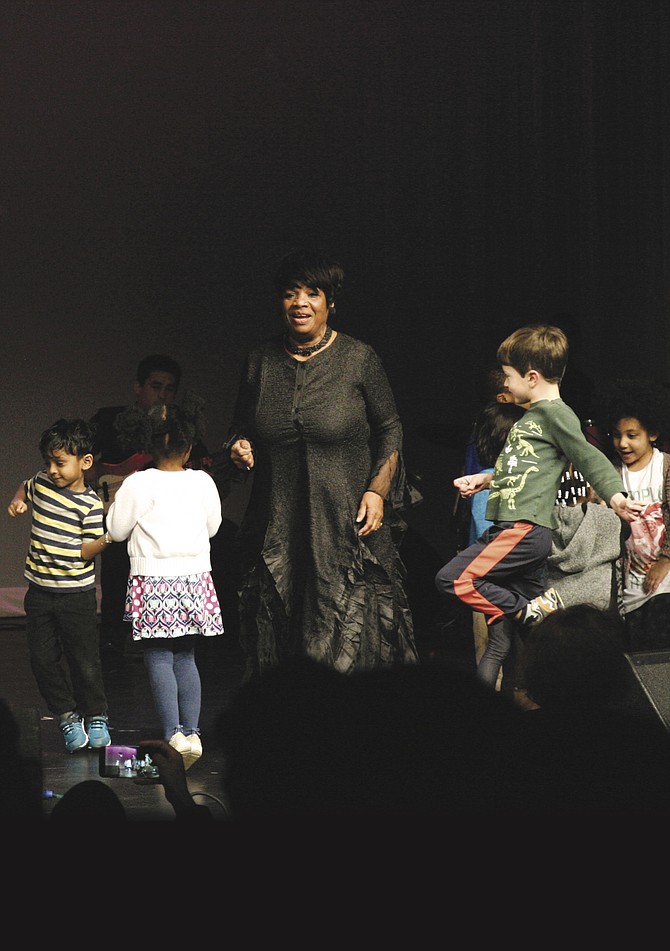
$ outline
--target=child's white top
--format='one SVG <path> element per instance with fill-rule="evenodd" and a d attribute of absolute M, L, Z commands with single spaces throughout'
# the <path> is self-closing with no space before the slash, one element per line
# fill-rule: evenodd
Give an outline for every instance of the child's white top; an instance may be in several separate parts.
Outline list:
<path fill-rule="evenodd" d="M 656 595 L 670 593 L 670 573 L 668 573 L 654 593 L 645 592 L 643 586 L 647 570 L 658 558 L 665 534 L 662 507 L 664 487 L 663 464 L 663 454 L 654 447 L 650 461 L 644 469 L 632 471 L 623 463 L 621 469 L 624 486 L 630 498 L 647 504 L 637 521 L 631 524 L 631 533 L 626 542 L 623 601 L 625 613 L 634 610 Z"/>
<path fill-rule="evenodd" d="M 200 573 L 211 570 L 210 539 L 218 530 L 222 522 L 221 502 L 217 487 L 210 475 L 202 470 L 165 471 L 153 468 L 134 473 L 127 477 L 119 489 L 106 517 L 107 530 L 115 543 L 127 539 L 131 575 L 173 577 Z"/>

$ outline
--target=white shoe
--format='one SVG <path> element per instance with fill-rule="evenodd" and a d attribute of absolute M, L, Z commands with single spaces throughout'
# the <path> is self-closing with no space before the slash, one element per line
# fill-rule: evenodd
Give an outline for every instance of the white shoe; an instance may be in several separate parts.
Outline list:
<path fill-rule="evenodd" d="M 191 747 L 189 741 L 182 732 L 176 732 L 169 741 L 169 745 L 171 746 L 183 755 L 190 753 Z"/>
<path fill-rule="evenodd" d="M 184 754 L 184 760 L 185 768 L 187 769 L 198 759 L 202 756 L 202 747 L 201 740 L 198 734 L 192 734 L 184 738 L 189 745 L 189 751 Z"/>

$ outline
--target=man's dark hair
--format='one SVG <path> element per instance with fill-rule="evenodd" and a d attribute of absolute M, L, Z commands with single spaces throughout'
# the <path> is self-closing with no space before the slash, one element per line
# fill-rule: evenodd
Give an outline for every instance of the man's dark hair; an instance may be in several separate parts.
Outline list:
<path fill-rule="evenodd" d="M 167 356 L 159 354 L 151 354 L 142 359 L 138 365 L 137 372 L 137 382 L 142 386 L 152 372 L 156 370 L 169 373 L 174 377 L 176 386 L 179 385 L 181 377 L 181 367 L 175 360 Z"/>

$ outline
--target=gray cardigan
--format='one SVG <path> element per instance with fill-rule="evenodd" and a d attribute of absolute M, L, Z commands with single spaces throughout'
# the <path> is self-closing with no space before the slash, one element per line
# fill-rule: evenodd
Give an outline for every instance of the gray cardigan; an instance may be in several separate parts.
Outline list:
<path fill-rule="evenodd" d="M 622 553 L 622 522 L 613 510 L 602 504 L 591 502 L 586 502 L 573 506 L 556 506 L 557 525 L 552 534 L 552 548 L 547 564 L 549 585 L 556 588 L 566 606 L 587 602 L 603 610 L 613 609 L 619 611 L 618 583 L 616 567 Z"/>

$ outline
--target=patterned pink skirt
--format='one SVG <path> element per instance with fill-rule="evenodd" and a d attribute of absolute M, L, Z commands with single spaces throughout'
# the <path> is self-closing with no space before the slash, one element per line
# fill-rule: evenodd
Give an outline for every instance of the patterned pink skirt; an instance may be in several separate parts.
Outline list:
<path fill-rule="evenodd" d="M 124 620 L 132 623 L 133 640 L 145 638 L 170 638 L 196 634 L 208 636 L 223 634 L 223 621 L 217 594 L 209 571 L 199 574 L 177 577 L 143 576 L 133 576 L 129 578 L 125 606 Z"/>

